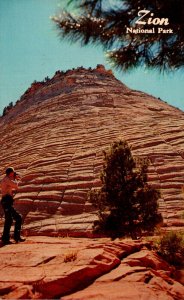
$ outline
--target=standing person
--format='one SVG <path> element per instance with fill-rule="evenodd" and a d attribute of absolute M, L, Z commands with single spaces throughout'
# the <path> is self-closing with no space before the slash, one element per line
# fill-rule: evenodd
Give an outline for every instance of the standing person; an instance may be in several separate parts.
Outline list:
<path fill-rule="evenodd" d="M 10 229 L 14 219 L 15 220 L 14 235 L 14 240 L 17 242 L 22 242 L 26 240 L 20 236 L 22 221 L 22 216 L 17 212 L 13 206 L 13 201 L 14 203 L 13 196 L 15 191 L 17 191 L 18 187 L 18 180 L 20 180 L 20 178 L 16 173 L 12 167 L 10 167 L 6 169 L 6 176 L 2 179 L 1 184 L 2 199 L 1 202 L 4 212 L 5 216 L 4 231 L 3 229 L 2 240 L 3 244 L 8 245 L 6 244 L 11 244 L 10 237 Z"/>

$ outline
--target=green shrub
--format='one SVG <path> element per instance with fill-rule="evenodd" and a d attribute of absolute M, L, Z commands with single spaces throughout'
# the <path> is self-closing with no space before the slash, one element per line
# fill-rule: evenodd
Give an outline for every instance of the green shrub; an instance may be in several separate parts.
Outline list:
<path fill-rule="evenodd" d="M 160 239 L 157 243 L 156 248 L 160 256 L 161 256 L 169 263 L 176 266 L 180 266 L 184 265 L 184 238 L 182 234 L 180 233 L 172 232 L 172 231 L 167 233 L 162 237 Z"/>
<path fill-rule="evenodd" d="M 100 190 L 94 190 L 89 194 L 89 199 L 97 210 L 98 220 L 94 225 L 94 230 L 108 233 L 114 237 L 127 235 L 131 235 L 132 238 L 136 238 L 141 235 L 141 231 L 153 232 L 156 225 L 163 220 L 161 216 L 157 211 L 158 207 L 157 201 L 160 196 L 159 191 L 150 187 L 147 183 L 147 176 L 148 160 L 143 159 L 135 160 L 131 154 L 131 150 L 126 141 L 120 141 L 114 143 L 109 151 L 104 151 L 104 161 L 103 170 L 101 176 L 102 186 Z"/>

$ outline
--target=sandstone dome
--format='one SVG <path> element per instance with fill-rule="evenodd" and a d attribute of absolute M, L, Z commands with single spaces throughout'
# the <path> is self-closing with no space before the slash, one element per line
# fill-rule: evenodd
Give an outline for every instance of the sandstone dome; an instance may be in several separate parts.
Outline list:
<path fill-rule="evenodd" d="M 114 140 L 125 139 L 132 147 L 133 154 L 137 156 L 147 156 L 150 162 L 148 178 L 150 184 L 161 191 L 161 198 L 159 202 L 159 209 L 164 218 L 165 227 L 182 227 L 184 223 L 181 217 L 184 210 L 184 204 L 182 188 L 184 184 L 184 113 L 161 100 L 139 91 L 132 90 L 115 78 L 111 71 L 107 71 L 101 64 L 95 70 L 80 68 L 65 72 L 57 71 L 52 79 L 47 78 L 44 82 L 34 82 L 12 109 L 6 113 L 0 120 L 1 160 L 0 167 L 1 179 L 7 166 L 13 166 L 22 177 L 19 190 L 15 197 L 17 206 L 24 217 L 24 232 L 29 234 L 42 235 L 46 234 L 57 235 L 90 236 L 92 229 L 92 224 L 95 217 L 92 205 L 87 201 L 87 194 L 92 188 L 100 186 L 99 176 L 102 168 L 103 160 L 103 150 L 108 148 Z"/>

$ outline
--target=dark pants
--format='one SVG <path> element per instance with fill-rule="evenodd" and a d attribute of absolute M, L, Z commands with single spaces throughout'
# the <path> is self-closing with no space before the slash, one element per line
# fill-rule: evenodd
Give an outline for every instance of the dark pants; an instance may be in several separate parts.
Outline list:
<path fill-rule="evenodd" d="M 9 195 L 5 195 L 4 197 L 3 195 L 1 202 L 5 215 L 5 219 L 4 228 L 2 236 L 2 241 L 5 242 L 9 241 L 10 237 L 10 229 L 13 222 L 13 220 L 15 220 L 14 235 L 14 239 L 17 240 L 20 238 L 20 234 L 22 221 L 22 216 L 17 212 L 13 206 L 13 197 Z"/>

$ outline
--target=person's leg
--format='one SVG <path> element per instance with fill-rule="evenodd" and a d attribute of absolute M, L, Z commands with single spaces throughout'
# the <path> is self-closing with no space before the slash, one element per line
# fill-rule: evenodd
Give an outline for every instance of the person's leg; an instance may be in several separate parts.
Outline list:
<path fill-rule="evenodd" d="M 4 210 L 5 216 L 4 231 L 3 229 L 2 239 L 3 243 L 8 243 L 10 239 L 10 229 L 13 221 L 11 211 L 11 206 L 2 203 L 3 208 Z"/>
<path fill-rule="evenodd" d="M 19 241 L 21 241 L 20 233 L 21 233 L 22 217 L 15 209 L 12 205 L 11 209 L 11 213 L 12 217 L 15 221 L 14 236 L 14 240 L 18 242 Z"/>

